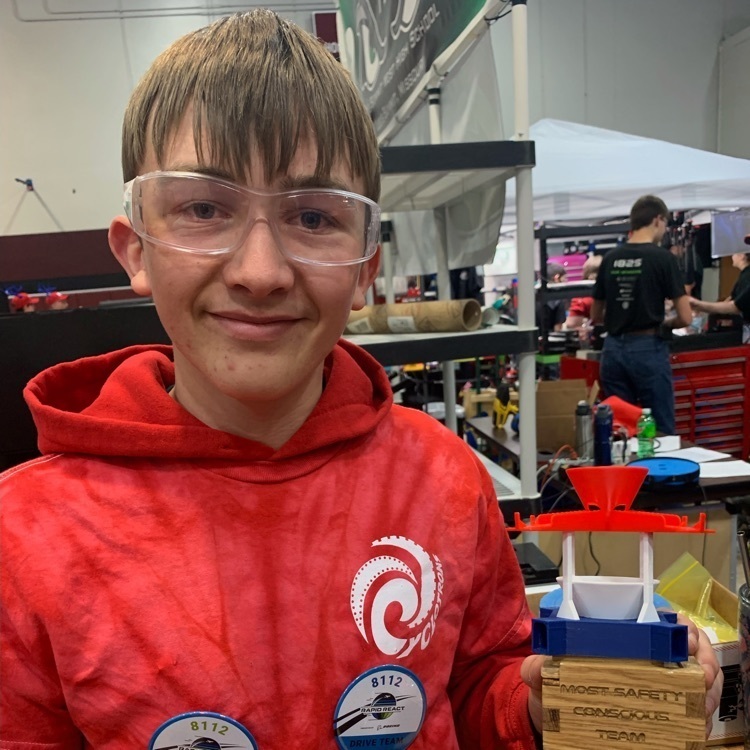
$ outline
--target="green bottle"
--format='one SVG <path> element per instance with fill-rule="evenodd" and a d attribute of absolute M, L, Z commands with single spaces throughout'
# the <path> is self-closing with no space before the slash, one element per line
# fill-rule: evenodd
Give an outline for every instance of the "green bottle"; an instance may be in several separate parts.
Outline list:
<path fill-rule="evenodd" d="M 644 408 L 637 422 L 637 458 L 644 458 L 653 457 L 655 454 L 656 423 L 651 413 L 651 408 Z"/>

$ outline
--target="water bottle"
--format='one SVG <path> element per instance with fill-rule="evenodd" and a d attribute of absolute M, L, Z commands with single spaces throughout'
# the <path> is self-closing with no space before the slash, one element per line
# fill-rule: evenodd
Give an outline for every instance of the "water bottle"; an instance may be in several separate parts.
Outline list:
<path fill-rule="evenodd" d="M 651 408 L 644 408 L 637 422 L 637 458 L 644 458 L 652 457 L 656 454 L 654 444 L 656 433 L 656 424 L 651 412 Z"/>
<path fill-rule="evenodd" d="M 578 404 L 575 412 L 576 420 L 576 427 L 575 429 L 576 441 L 575 449 L 580 459 L 589 460 L 593 457 L 593 421 L 591 408 L 587 401 L 581 400 Z"/>
<path fill-rule="evenodd" d="M 594 420 L 594 463 L 598 466 L 607 466 L 612 464 L 612 455 L 611 442 L 613 426 L 613 413 L 611 407 L 607 404 L 599 404 L 596 409 Z"/>

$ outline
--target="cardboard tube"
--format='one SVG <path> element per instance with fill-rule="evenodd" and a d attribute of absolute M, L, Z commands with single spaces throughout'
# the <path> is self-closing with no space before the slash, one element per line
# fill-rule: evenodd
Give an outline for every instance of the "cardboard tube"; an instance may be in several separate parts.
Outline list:
<path fill-rule="evenodd" d="M 471 331 L 478 329 L 481 324 L 482 312 L 479 302 L 473 299 L 403 303 L 370 306 L 351 314 L 345 332 L 352 333 L 402 333 L 425 332 L 448 332 Z"/>
<path fill-rule="evenodd" d="M 490 326 L 494 325 L 498 323 L 500 319 L 500 313 L 496 308 L 489 306 L 482 310 L 481 318 L 481 322 L 483 326 Z"/>
<path fill-rule="evenodd" d="M 374 306 L 365 306 L 359 310 L 351 310 L 346 327 L 345 332 L 352 334 L 371 333 L 373 332 L 368 319 Z"/>

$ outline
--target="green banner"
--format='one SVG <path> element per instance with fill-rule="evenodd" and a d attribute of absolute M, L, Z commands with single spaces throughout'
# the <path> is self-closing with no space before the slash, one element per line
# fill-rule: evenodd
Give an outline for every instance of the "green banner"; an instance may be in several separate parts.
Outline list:
<path fill-rule="evenodd" d="M 381 132 L 402 104 L 420 83 L 437 57 L 451 45 L 484 7 L 487 0 L 339 0 L 340 16 L 339 43 L 342 50 L 342 60 L 350 71 L 372 116 L 377 132 Z"/>

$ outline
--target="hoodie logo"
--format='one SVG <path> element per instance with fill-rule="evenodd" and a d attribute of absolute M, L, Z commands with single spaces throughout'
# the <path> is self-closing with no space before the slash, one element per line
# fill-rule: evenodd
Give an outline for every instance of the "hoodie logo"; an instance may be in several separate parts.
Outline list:
<path fill-rule="evenodd" d="M 385 547 L 389 553 L 376 556 L 367 561 L 355 575 L 351 591 L 350 604 L 355 623 L 365 641 L 374 645 L 385 655 L 404 659 L 418 644 L 422 651 L 427 647 L 434 633 L 442 599 L 444 577 L 442 564 L 437 556 L 430 554 L 412 540 L 399 536 L 388 536 L 374 541 L 371 547 Z M 400 604 L 401 612 L 400 620 L 396 621 L 394 616 L 386 617 L 391 604 Z"/>

